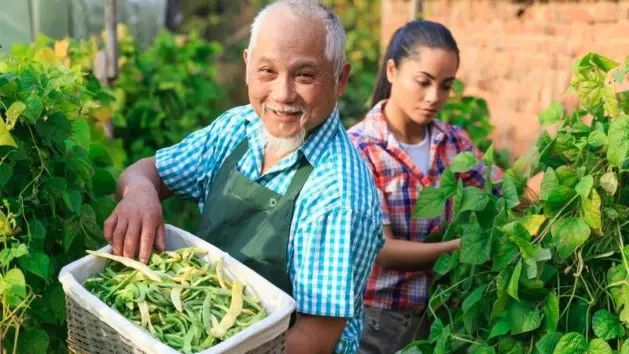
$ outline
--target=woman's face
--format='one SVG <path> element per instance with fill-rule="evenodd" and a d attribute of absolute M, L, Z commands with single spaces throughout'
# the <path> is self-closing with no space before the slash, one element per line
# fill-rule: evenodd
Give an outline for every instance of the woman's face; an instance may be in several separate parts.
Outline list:
<path fill-rule="evenodd" d="M 432 121 L 447 100 L 458 68 L 458 59 L 455 53 L 438 48 L 420 47 L 414 51 L 420 55 L 402 59 L 398 67 L 391 58 L 387 63 L 387 78 L 391 85 L 391 94 L 389 102 L 394 104 L 406 117 L 415 123 L 424 125 Z"/>

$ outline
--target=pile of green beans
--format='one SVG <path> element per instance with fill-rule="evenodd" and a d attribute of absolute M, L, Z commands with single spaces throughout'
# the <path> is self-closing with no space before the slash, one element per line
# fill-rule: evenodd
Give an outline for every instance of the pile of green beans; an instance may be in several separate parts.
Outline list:
<path fill-rule="evenodd" d="M 88 253 L 108 259 L 103 272 L 85 281 L 84 286 L 101 300 L 137 325 L 145 329 L 155 338 L 175 349 L 184 353 L 196 353 L 219 343 L 266 317 L 267 313 L 256 297 L 243 295 L 243 283 L 237 280 L 231 281 L 223 277 L 222 260 L 211 264 L 201 260 L 196 255 L 207 251 L 197 248 L 185 248 L 180 250 L 154 253 L 147 265 L 127 258 L 119 257 L 106 253 L 90 251 Z"/>

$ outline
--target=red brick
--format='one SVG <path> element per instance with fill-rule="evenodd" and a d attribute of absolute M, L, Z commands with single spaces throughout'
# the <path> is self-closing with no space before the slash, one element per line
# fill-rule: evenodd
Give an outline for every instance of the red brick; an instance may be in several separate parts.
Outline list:
<path fill-rule="evenodd" d="M 609 2 L 598 2 L 589 6 L 589 11 L 592 16 L 596 22 L 617 22 L 618 18 L 619 7 L 617 3 Z"/>
<path fill-rule="evenodd" d="M 629 22 L 621 22 L 623 23 L 601 24 L 596 24 L 592 29 L 592 34 L 593 38 L 597 41 L 603 40 L 614 39 L 625 37 L 629 34 Z"/>
<path fill-rule="evenodd" d="M 590 12 L 587 7 L 580 3 L 570 3 L 566 4 L 557 4 L 557 15 L 559 20 L 563 22 L 594 22 L 594 18 Z"/>

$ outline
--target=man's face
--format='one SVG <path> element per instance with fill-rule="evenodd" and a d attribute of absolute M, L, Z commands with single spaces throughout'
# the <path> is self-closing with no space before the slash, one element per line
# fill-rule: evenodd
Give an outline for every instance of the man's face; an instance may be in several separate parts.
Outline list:
<path fill-rule="evenodd" d="M 261 26 L 252 53 L 245 51 L 244 56 L 247 67 L 247 79 L 249 100 L 258 115 L 262 119 L 267 132 L 274 137 L 284 139 L 291 139 L 311 131 L 325 121 L 333 109 L 338 95 L 343 93 L 349 72 L 349 66 L 345 67 L 337 86 L 332 64 L 325 59 L 326 30 L 323 23 L 296 17 L 289 9 L 279 8 L 268 14 Z"/>

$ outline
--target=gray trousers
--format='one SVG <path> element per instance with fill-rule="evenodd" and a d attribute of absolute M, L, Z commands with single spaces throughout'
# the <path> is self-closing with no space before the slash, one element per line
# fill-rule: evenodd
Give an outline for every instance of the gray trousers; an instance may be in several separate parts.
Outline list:
<path fill-rule="evenodd" d="M 365 308 L 365 320 L 358 353 L 363 354 L 392 354 L 403 348 L 414 340 L 427 339 L 429 334 L 430 328 L 428 317 L 421 313 L 403 312 L 374 308 Z"/>

